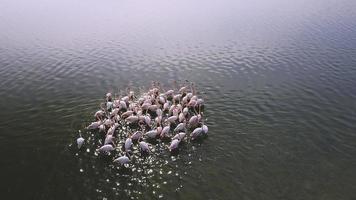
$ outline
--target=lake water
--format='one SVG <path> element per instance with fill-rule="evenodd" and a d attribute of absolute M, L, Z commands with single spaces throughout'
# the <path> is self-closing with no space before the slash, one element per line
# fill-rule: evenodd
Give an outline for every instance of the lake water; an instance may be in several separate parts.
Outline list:
<path fill-rule="evenodd" d="M 312 199 L 356 199 L 356 0 L 310 0 L 292 1 L 272 0 L 260 1 L 220 0 L 168 0 L 131 1 L 123 0 L 63 0 L 1 0 L 0 6 L 0 194 L 3 199 L 198 199 Z M 71 147 L 77 136 L 77 131 L 88 124 L 106 92 L 112 92 L 149 85 L 154 79 L 169 87 L 174 80 L 195 82 L 206 103 L 206 115 L 209 128 L 209 137 L 201 142 L 186 146 L 176 158 L 163 151 L 153 165 L 145 164 L 139 171 L 121 171 L 114 168 L 107 160 L 93 155 L 93 151 L 78 152 Z"/>

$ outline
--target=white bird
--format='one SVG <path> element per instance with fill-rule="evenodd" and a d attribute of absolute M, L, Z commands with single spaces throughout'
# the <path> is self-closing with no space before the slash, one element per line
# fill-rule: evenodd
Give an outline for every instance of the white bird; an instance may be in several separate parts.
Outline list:
<path fill-rule="evenodd" d="M 104 121 L 104 125 L 107 127 L 111 127 L 114 123 L 115 122 L 110 119 L 105 119 Z"/>
<path fill-rule="evenodd" d="M 186 116 L 188 114 L 189 110 L 186 106 L 185 109 L 184 107 L 182 113 Z"/>
<path fill-rule="evenodd" d="M 187 93 L 187 95 L 186 95 L 189 101 L 193 96 L 193 93 Z"/>
<path fill-rule="evenodd" d="M 129 105 L 128 110 L 134 110 L 138 107 L 136 103 L 135 102 L 131 102 Z"/>
<path fill-rule="evenodd" d="M 119 105 L 119 109 L 122 110 L 126 110 L 127 108 L 127 106 L 125 101 L 121 101 L 119 102 L 120 104 Z"/>
<path fill-rule="evenodd" d="M 186 127 L 186 123 L 179 123 L 174 130 L 174 132 L 178 132 L 184 130 Z"/>
<path fill-rule="evenodd" d="M 167 101 L 163 106 L 163 111 L 165 111 L 169 110 L 170 106 L 171 106 L 169 101 Z"/>
<path fill-rule="evenodd" d="M 113 102 L 109 101 L 106 103 L 106 109 L 109 110 L 113 109 Z"/>
<path fill-rule="evenodd" d="M 180 103 L 176 105 L 176 110 L 177 108 L 178 112 L 181 112 L 183 108 L 183 107 Z"/>
<path fill-rule="evenodd" d="M 158 134 L 157 130 L 152 130 L 145 133 L 147 134 L 144 134 L 150 138 L 156 138 Z"/>
<path fill-rule="evenodd" d="M 157 116 L 162 116 L 163 113 L 161 109 L 157 109 L 156 112 Z"/>
<path fill-rule="evenodd" d="M 94 115 L 94 117 L 98 120 L 100 120 L 104 117 L 105 113 L 103 110 L 101 110 L 97 111 Z"/>
<path fill-rule="evenodd" d="M 203 133 L 206 134 L 208 133 L 208 126 L 204 125 L 203 124 L 202 129 Z"/>
<path fill-rule="evenodd" d="M 159 108 L 158 105 L 150 105 L 148 108 L 148 110 L 152 111 L 153 112 L 154 112 Z"/>
<path fill-rule="evenodd" d="M 113 103 L 113 107 L 116 108 L 121 109 L 119 108 L 120 106 L 120 100 L 114 100 Z"/>
<path fill-rule="evenodd" d="M 114 108 L 110 114 L 112 116 L 116 116 L 119 112 L 120 110 L 118 108 Z"/>
<path fill-rule="evenodd" d="M 190 137 L 191 135 L 192 140 L 194 140 L 202 134 L 203 130 L 200 126 L 199 128 L 193 129 L 195 130 L 191 133 Z"/>
<path fill-rule="evenodd" d="M 142 141 L 140 142 L 139 143 L 139 147 L 140 145 L 141 152 L 145 152 L 148 153 L 149 151 L 149 147 L 147 143 L 143 141 Z"/>
<path fill-rule="evenodd" d="M 107 144 L 102 146 L 98 149 L 99 151 L 99 152 L 103 153 L 107 153 L 111 151 L 115 150 L 113 146 L 111 144 Z"/>
<path fill-rule="evenodd" d="M 106 99 L 107 101 L 111 101 L 112 99 L 112 94 L 111 93 L 107 93 L 106 95 Z"/>
<path fill-rule="evenodd" d="M 142 135 L 142 132 L 140 131 L 136 131 L 132 136 L 131 134 L 131 139 L 135 141 L 140 139 Z"/>
<path fill-rule="evenodd" d="M 87 127 L 86 128 L 90 130 L 98 129 L 99 127 L 102 123 L 101 121 L 95 121 L 97 122 L 93 122 Z"/>
<path fill-rule="evenodd" d="M 200 98 L 196 101 L 197 106 L 198 105 L 203 105 L 204 104 L 204 100 Z"/>
<path fill-rule="evenodd" d="M 173 111 L 176 107 L 176 105 L 171 105 L 169 109 L 169 112 L 168 112 L 170 116 L 173 112 Z"/>
<path fill-rule="evenodd" d="M 182 99 L 181 103 L 184 105 L 184 104 L 188 103 L 188 97 L 186 96 L 185 95 Z"/>
<path fill-rule="evenodd" d="M 134 91 L 130 91 L 129 94 L 130 101 L 131 100 L 133 100 L 134 96 Z"/>
<path fill-rule="evenodd" d="M 127 138 L 125 142 L 125 146 L 124 144 L 125 150 L 126 152 L 130 152 L 131 150 L 132 144 L 133 146 L 132 139 L 131 138 Z"/>
<path fill-rule="evenodd" d="M 121 164 L 119 165 L 124 165 L 129 163 L 130 161 L 130 160 L 126 155 L 122 155 L 124 156 L 121 156 L 117 158 L 112 162 L 117 163 Z"/>
<path fill-rule="evenodd" d="M 170 146 L 169 145 L 169 150 L 172 151 L 178 148 L 180 141 L 179 139 L 174 139 L 173 141 L 172 139 Z"/>
<path fill-rule="evenodd" d="M 132 115 L 132 116 L 127 117 L 125 120 L 130 123 L 134 123 L 138 121 L 139 119 L 139 117 L 137 116 Z"/>
<path fill-rule="evenodd" d="M 173 140 L 177 139 L 181 141 L 181 139 L 182 141 L 186 134 L 185 132 L 179 132 L 181 133 L 177 133 L 172 139 Z"/>
<path fill-rule="evenodd" d="M 85 141 L 85 139 L 81 136 L 81 132 L 79 132 L 79 138 L 77 138 L 77 146 L 79 150 L 83 145 Z"/>
<path fill-rule="evenodd" d="M 99 127 L 99 132 L 105 132 L 105 125 L 103 124 L 102 123 Z"/>
<path fill-rule="evenodd" d="M 166 100 L 163 96 L 159 96 L 159 102 L 160 104 L 164 104 L 166 101 Z"/>
<path fill-rule="evenodd" d="M 113 135 L 114 134 L 117 127 L 114 125 L 113 125 L 108 129 L 107 134 L 108 135 Z"/>
<path fill-rule="evenodd" d="M 124 96 L 126 97 L 122 97 L 121 100 L 121 101 L 125 101 L 123 102 L 128 103 L 130 98 L 128 97 L 130 96 Z"/>
<path fill-rule="evenodd" d="M 138 104 L 141 105 L 145 100 L 145 98 L 144 97 L 140 97 L 138 100 Z"/>
<path fill-rule="evenodd" d="M 145 117 L 144 115 L 144 120 L 147 125 L 150 126 L 151 124 L 151 119 L 150 115 L 146 115 Z"/>
<path fill-rule="evenodd" d="M 178 119 L 179 122 L 183 122 L 185 120 L 185 116 L 183 112 L 179 114 Z"/>
<path fill-rule="evenodd" d="M 145 111 L 148 110 L 148 109 L 151 105 L 152 104 L 144 103 L 141 105 L 141 109 Z"/>
<path fill-rule="evenodd" d="M 197 105 L 197 101 L 193 99 L 191 99 L 187 105 L 189 107 L 195 107 Z"/>
<path fill-rule="evenodd" d="M 168 135 L 170 129 L 170 125 L 166 125 L 168 126 L 165 126 L 162 130 L 160 134 L 161 139 L 162 138 Z"/>
<path fill-rule="evenodd" d="M 130 111 L 127 111 L 121 114 L 122 119 L 123 118 L 126 118 L 133 114 L 135 112 L 128 110 Z"/>
<path fill-rule="evenodd" d="M 174 94 L 174 90 L 169 90 L 165 92 L 165 95 L 168 96 L 172 96 Z"/>
<path fill-rule="evenodd" d="M 179 102 L 182 96 L 181 94 L 177 94 L 176 96 L 175 94 L 173 98 L 175 102 Z"/>
<path fill-rule="evenodd" d="M 117 122 L 121 120 L 120 114 L 119 116 L 118 114 L 115 118 L 115 119 Z"/>
<path fill-rule="evenodd" d="M 106 137 L 104 141 L 104 145 L 109 144 L 115 144 L 114 139 L 115 137 L 112 135 L 108 135 L 110 134 L 106 135 Z"/>
<path fill-rule="evenodd" d="M 181 94 L 186 93 L 187 89 L 188 88 L 184 86 L 179 89 L 179 93 L 183 93 Z"/>
<path fill-rule="evenodd" d="M 157 116 L 155 119 L 156 124 L 161 124 L 162 120 L 162 116 Z"/>
<path fill-rule="evenodd" d="M 188 122 L 188 124 L 189 126 L 194 128 L 194 127 L 198 126 L 199 122 L 200 122 L 201 116 L 200 114 L 196 115 L 195 115 L 190 118 Z"/>
<path fill-rule="evenodd" d="M 177 121 L 178 117 L 179 116 L 174 116 L 176 115 L 172 116 L 166 119 L 167 122 L 171 123 L 175 123 Z"/>

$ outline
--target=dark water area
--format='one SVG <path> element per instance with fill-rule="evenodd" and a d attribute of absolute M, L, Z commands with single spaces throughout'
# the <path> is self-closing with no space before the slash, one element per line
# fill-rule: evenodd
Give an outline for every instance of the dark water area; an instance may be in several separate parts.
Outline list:
<path fill-rule="evenodd" d="M 344 199 L 356 199 L 356 0 L 319 0 L 290 2 L 279 0 L 256 1 L 224 0 L 220 1 L 184 0 L 117 1 L 75 0 L 54 1 L 46 0 L 0 0 L 0 194 L 3 199 L 233 199 Z M 154 79 L 169 87 L 174 80 L 195 82 L 206 103 L 206 115 L 209 128 L 209 137 L 198 143 L 184 146 L 178 156 L 172 156 L 164 151 L 151 162 L 144 163 L 139 169 L 123 171 L 115 169 L 106 159 L 94 156 L 92 147 L 79 152 L 71 147 L 77 136 L 77 131 L 89 123 L 105 93 L 149 85 Z"/>

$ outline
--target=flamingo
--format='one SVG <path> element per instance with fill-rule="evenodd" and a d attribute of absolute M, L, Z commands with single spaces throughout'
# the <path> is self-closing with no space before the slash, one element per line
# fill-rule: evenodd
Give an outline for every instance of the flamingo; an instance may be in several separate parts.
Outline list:
<path fill-rule="evenodd" d="M 178 148 L 180 141 L 179 139 L 174 139 L 173 141 L 172 139 L 170 146 L 169 145 L 169 150 L 172 151 Z"/>
<path fill-rule="evenodd" d="M 181 113 L 180 113 L 178 117 L 178 121 L 181 122 L 185 121 L 185 116 L 183 112 Z"/>
<path fill-rule="evenodd" d="M 186 134 L 185 132 L 179 132 L 181 133 L 177 133 L 172 139 L 173 140 L 177 139 L 181 141 L 181 139 L 182 141 Z"/>
<path fill-rule="evenodd" d="M 166 125 L 168 126 L 165 126 L 162 130 L 160 134 L 161 139 L 162 138 L 168 135 L 170 129 L 170 125 Z"/>
<path fill-rule="evenodd" d="M 113 107 L 113 102 L 109 101 L 106 103 L 106 110 L 111 111 L 112 110 L 114 106 Z"/>
<path fill-rule="evenodd" d="M 156 111 L 156 115 L 158 116 L 162 116 L 163 113 L 161 109 L 159 107 Z"/>
<path fill-rule="evenodd" d="M 166 103 L 166 100 L 164 96 L 162 95 L 160 95 L 159 98 L 158 102 L 163 105 L 164 104 Z"/>
<path fill-rule="evenodd" d="M 207 134 L 208 132 L 208 126 L 204 125 L 203 124 L 202 129 L 204 134 Z"/>
<path fill-rule="evenodd" d="M 130 96 L 125 96 L 121 98 L 121 101 L 124 101 L 125 103 L 129 103 L 130 98 L 128 97 Z"/>
<path fill-rule="evenodd" d="M 111 93 L 107 93 L 106 96 L 106 100 L 108 101 L 112 101 L 112 94 Z"/>
<path fill-rule="evenodd" d="M 194 140 L 198 137 L 203 133 L 203 129 L 201 127 L 194 129 L 194 131 L 190 134 L 192 135 L 190 135 L 192 140 Z"/>
<path fill-rule="evenodd" d="M 112 162 L 120 164 L 121 166 L 125 166 L 123 165 L 130 163 L 130 160 L 128 156 L 125 155 L 121 156 L 113 160 L 115 161 Z"/>
<path fill-rule="evenodd" d="M 136 141 L 140 139 L 142 136 L 142 132 L 140 131 L 136 131 L 135 133 L 131 135 L 131 139 L 132 141 Z"/>
<path fill-rule="evenodd" d="M 184 115 L 185 116 L 189 113 L 189 109 L 186 107 L 184 108 L 183 108 L 182 112 Z"/>
<path fill-rule="evenodd" d="M 157 130 L 153 130 L 146 132 L 146 134 L 145 135 L 150 138 L 156 138 L 158 134 Z"/>
<path fill-rule="evenodd" d="M 151 126 L 151 119 L 150 115 L 146 115 L 145 117 L 144 115 L 144 120 L 146 124 L 146 125 Z"/>
<path fill-rule="evenodd" d="M 99 127 L 99 132 L 105 132 L 105 128 L 106 129 L 104 124 L 101 124 Z"/>
<path fill-rule="evenodd" d="M 186 128 L 186 124 L 184 121 L 183 123 L 179 123 L 174 130 L 174 132 L 178 132 L 184 130 Z"/>
<path fill-rule="evenodd" d="M 202 116 L 196 115 L 195 115 L 191 117 L 188 122 L 188 125 L 193 128 L 197 126 L 201 117 Z"/>
<path fill-rule="evenodd" d="M 105 116 L 105 112 L 102 110 L 97 111 L 94 115 L 94 117 L 98 120 L 103 120 L 101 119 Z"/>
<path fill-rule="evenodd" d="M 129 100 L 133 100 L 134 99 L 134 95 L 135 95 L 134 91 L 130 91 L 129 94 Z"/>
<path fill-rule="evenodd" d="M 174 115 L 166 119 L 166 122 L 174 124 L 172 123 L 174 123 L 178 120 L 178 116 L 176 115 Z"/>
<path fill-rule="evenodd" d="M 139 118 L 140 117 L 136 116 L 133 115 L 128 117 L 125 119 L 128 123 L 134 123 L 138 122 Z"/>
<path fill-rule="evenodd" d="M 115 137 L 112 135 L 106 135 L 106 137 L 104 141 L 104 145 L 111 144 L 114 146 L 115 146 L 115 142 L 114 141 Z"/>
<path fill-rule="evenodd" d="M 156 124 L 161 124 L 162 120 L 162 116 L 157 116 L 155 119 Z"/>
<path fill-rule="evenodd" d="M 149 153 L 150 149 L 149 151 L 149 147 L 147 143 L 143 141 L 139 142 L 140 149 L 142 153 Z"/>
<path fill-rule="evenodd" d="M 110 127 L 107 132 L 107 135 L 112 135 L 116 132 L 115 131 L 119 125 L 116 123 Z"/>
<path fill-rule="evenodd" d="M 133 114 L 135 112 L 130 110 L 128 111 L 127 111 L 121 114 L 122 119 L 123 118 L 126 118 Z"/>
<path fill-rule="evenodd" d="M 171 105 L 171 104 L 168 100 L 165 104 L 164 102 L 163 109 L 163 111 L 168 111 Z"/>
<path fill-rule="evenodd" d="M 102 146 L 98 149 L 99 152 L 104 153 L 108 153 L 114 150 L 115 150 L 113 146 L 111 144 L 107 144 Z"/>
<path fill-rule="evenodd" d="M 183 94 L 186 93 L 187 89 L 187 88 L 188 87 L 184 86 L 179 89 L 179 93 Z"/>
<path fill-rule="evenodd" d="M 85 141 L 86 140 L 82 137 L 81 132 L 80 130 L 79 133 L 79 138 L 77 138 L 77 146 L 79 150 L 83 145 Z"/>
<path fill-rule="evenodd" d="M 100 128 L 99 127 L 102 123 L 102 121 L 95 121 L 97 122 L 93 122 L 87 127 L 86 128 L 86 129 L 93 130 Z"/>
<path fill-rule="evenodd" d="M 122 110 L 127 110 L 127 106 L 125 101 L 119 101 L 119 109 Z"/>
<path fill-rule="evenodd" d="M 152 111 L 153 112 L 154 112 L 159 108 L 157 104 L 156 106 L 154 103 L 154 105 L 150 105 L 148 108 L 148 110 Z"/>
<path fill-rule="evenodd" d="M 132 139 L 130 137 L 126 139 L 124 146 L 126 152 L 131 152 L 132 144 L 133 146 Z"/>
<path fill-rule="evenodd" d="M 169 90 L 164 93 L 166 96 L 172 96 L 174 94 L 174 90 Z"/>

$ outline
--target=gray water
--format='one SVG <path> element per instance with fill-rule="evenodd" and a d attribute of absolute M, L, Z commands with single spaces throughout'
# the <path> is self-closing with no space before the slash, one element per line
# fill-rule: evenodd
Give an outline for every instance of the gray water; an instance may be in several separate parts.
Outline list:
<path fill-rule="evenodd" d="M 203 199 L 356 199 L 356 0 L 327 0 L 295 1 L 269 0 L 263 1 L 215 0 L 154 0 L 144 1 L 108 0 L 104 1 L 92 0 L 53 1 L 47 0 L 0 0 L 0 194 L 2 199 Z M 175 157 L 164 151 L 154 158 L 154 163 L 143 163 L 139 169 L 117 170 L 107 159 L 94 156 L 92 147 L 87 145 L 89 152 L 75 150 L 72 145 L 77 137 L 77 131 L 89 123 L 105 93 L 146 86 L 155 80 L 169 87 L 174 80 L 195 82 L 206 103 L 206 115 L 209 128 L 209 137 L 200 142 L 183 146 L 179 155 Z"/>

